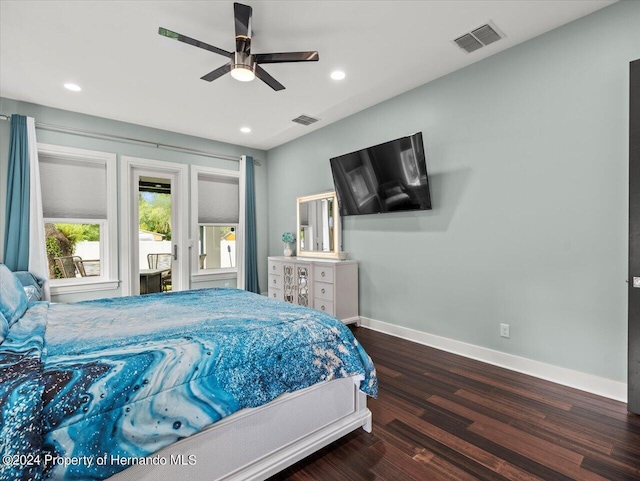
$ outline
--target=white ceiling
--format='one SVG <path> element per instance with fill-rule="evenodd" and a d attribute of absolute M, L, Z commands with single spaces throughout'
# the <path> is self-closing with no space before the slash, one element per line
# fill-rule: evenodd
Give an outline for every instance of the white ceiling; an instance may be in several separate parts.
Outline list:
<path fill-rule="evenodd" d="M 0 96 L 262 149 L 269 149 L 539 35 L 611 4 L 614 0 L 500 1 L 245 1 L 253 7 L 253 28 L 252 53 L 318 50 L 320 62 L 266 65 L 265 69 L 287 88 L 277 93 L 259 80 L 243 84 L 227 75 L 209 84 L 199 77 L 227 62 L 224 57 L 157 35 L 160 26 L 233 52 L 234 48 L 233 1 L 0 1 Z M 458 48 L 451 40 L 491 20 L 507 37 L 468 55 Z M 306 128 L 290 121 L 302 113 L 322 120 Z M 335 69 L 345 70 L 347 78 L 337 83 L 328 76 Z M 84 91 L 74 94 L 61 86 L 68 81 L 79 84 Z M 253 132 L 244 135 L 238 129 L 248 125 Z"/>

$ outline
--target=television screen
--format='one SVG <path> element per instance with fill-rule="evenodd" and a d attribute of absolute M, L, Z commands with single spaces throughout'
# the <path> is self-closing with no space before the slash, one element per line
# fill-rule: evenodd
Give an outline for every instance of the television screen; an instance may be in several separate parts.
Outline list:
<path fill-rule="evenodd" d="M 339 203 L 341 215 L 357 215 L 412 210 L 431 210 L 431 203 L 422 136 L 422 132 L 330 159 L 333 177 Z"/>

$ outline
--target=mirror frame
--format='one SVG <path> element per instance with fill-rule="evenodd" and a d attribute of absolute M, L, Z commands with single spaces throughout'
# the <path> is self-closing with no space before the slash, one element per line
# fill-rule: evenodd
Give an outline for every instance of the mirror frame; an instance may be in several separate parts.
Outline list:
<path fill-rule="evenodd" d="M 297 221 L 296 240 L 296 256 L 303 258 L 307 257 L 316 258 L 340 259 L 340 254 L 341 226 L 337 196 L 335 191 L 331 191 L 313 195 L 298 197 L 296 208 Z M 301 241 L 300 236 L 300 230 L 301 226 L 300 219 L 300 204 L 302 203 L 317 200 L 326 199 L 333 198 L 334 205 L 333 212 L 333 239 L 334 251 L 301 251 L 300 246 Z"/>

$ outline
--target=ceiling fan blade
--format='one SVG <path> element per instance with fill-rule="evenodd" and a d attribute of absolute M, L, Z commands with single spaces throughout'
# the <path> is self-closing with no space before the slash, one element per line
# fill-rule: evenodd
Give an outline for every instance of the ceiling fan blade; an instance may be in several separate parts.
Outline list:
<path fill-rule="evenodd" d="M 251 43 L 251 25 L 252 7 L 238 3 L 234 3 L 235 33 L 236 52 L 245 54 L 246 56 L 250 55 Z"/>
<path fill-rule="evenodd" d="M 235 31 L 236 37 L 242 37 L 251 38 L 251 27 L 252 7 L 238 3 L 234 3 Z"/>
<path fill-rule="evenodd" d="M 276 80 L 274 78 L 258 65 L 256 65 L 255 70 L 255 75 L 276 91 L 285 89 L 285 87 Z"/>
<path fill-rule="evenodd" d="M 307 52 L 296 52 L 276 53 L 256 54 L 254 55 L 255 59 L 258 63 L 281 63 L 296 62 L 319 61 L 319 55 L 317 51 L 309 51 Z"/>
<path fill-rule="evenodd" d="M 203 80 L 209 81 L 210 82 L 214 80 L 231 71 L 231 63 L 227 63 L 221 67 L 210 72 L 202 77 L 200 78 Z"/>
<path fill-rule="evenodd" d="M 199 41 L 194 39 L 175 32 L 169 30 L 162 27 L 159 27 L 158 33 L 163 36 L 207 50 L 224 56 L 229 57 L 233 56 L 233 53 L 205 43 Z"/>

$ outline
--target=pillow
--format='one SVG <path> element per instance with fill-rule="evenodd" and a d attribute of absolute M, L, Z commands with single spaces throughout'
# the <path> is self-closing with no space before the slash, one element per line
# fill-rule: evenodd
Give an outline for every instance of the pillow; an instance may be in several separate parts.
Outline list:
<path fill-rule="evenodd" d="M 23 315 L 27 308 L 27 298 L 22 285 L 18 279 L 4 264 L 0 264 L 0 313 L 7 319 L 9 327 Z"/>
<path fill-rule="evenodd" d="M 17 271 L 13 273 L 18 279 L 21 283 L 24 288 L 27 298 L 28 302 L 39 301 L 42 299 L 42 287 L 44 284 L 44 280 L 27 271 Z"/>
<path fill-rule="evenodd" d="M 0 313 L 0 343 L 2 343 L 5 339 L 9 328 L 8 323 L 6 319 L 3 314 Z"/>
<path fill-rule="evenodd" d="M 41 291 L 36 288 L 36 287 L 32 285 L 27 285 L 29 286 L 24 286 L 24 291 L 27 298 L 27 302 L 29 303 L 39 301 L 41 300 Z"/>

